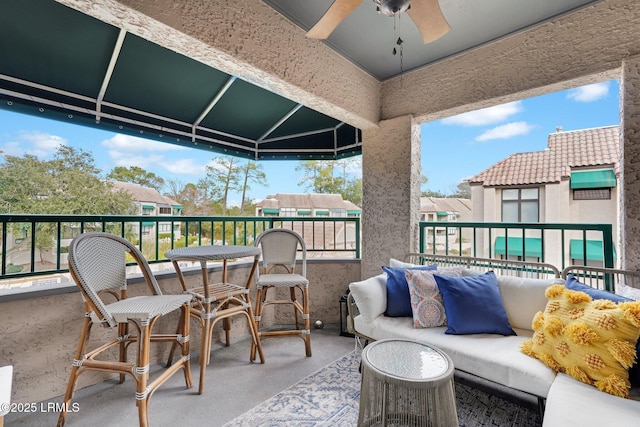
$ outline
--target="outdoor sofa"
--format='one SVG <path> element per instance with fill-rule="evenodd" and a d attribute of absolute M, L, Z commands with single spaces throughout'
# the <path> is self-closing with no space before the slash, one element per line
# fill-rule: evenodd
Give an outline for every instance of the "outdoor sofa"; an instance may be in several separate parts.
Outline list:
<path fill-rule="evenodd" d="M 390 260 L 389 268 L 379 275 L 349 285 L 349 308 L 348 327 L 363 342 L 392 338 L 407 338 L 431 344 L 447 353 L 453 360 L 456 370 L 464 376 L 479 379 L 484 383 L 514 390 L 518 394 L 537 398 L 539 414 L 545 427 L 576 425 L 585 426 L 620 425 L 637 425 L 640 421 L 640 401 L 614 396 L 578 381 L 564 373 L 558 373 L 536 358 L 526 354 L 521 349 L 534 335 L 533 320 L 538 312 L 544 312 L 548 302 L 547 291 L 552 285 L 564 285 L 567 281 L 553 265 L 526 262 L 417 254 L 409 254 L 404 261 Z M 470 322 L 449 318 L 444 326 L 422 325 L 421 309 L 427 314 L 427 322 L 437 321 L 438 310 L 431 305 L 425 307 L 415 306 L 409 314 L 397 289 L 398 274 L 403 272 L 410 283 L 409 300 L 415 305 L 418 300 L 432 302 L 429 295 L 416 295 L 417 282 L 422 281 L 421 286 L 434 273 L 440 282 L 454 281 L 484 284 L 485 278 L 497 281 L 498 297 L 504 310 L 494 318 L 493 314 L 479 313 L 480 318 L 469 315 L 473 310 L 461 307 Z M 447 305 L 447 296 L 451 297 L 449 304 L 462 298 L 473 299 L 478 295 L 444 295 L 441 301 L 448 317 L 452 307 Z M 494 292 L 492 297 L 487 297 L 484 305 L 493 311 L 500 312 L 500 304 L 494 305 L 496 297 Z M 633 384 L 630 393 L 631 398 L 640 399 L 640 384 Z M 583 270 L 580 275 L 602 275 L 602 271 L 594 272 Z M 504 330 L 504 320 L 515 334 Z M 436 265 L 438 270 L 425 270 Z"/>

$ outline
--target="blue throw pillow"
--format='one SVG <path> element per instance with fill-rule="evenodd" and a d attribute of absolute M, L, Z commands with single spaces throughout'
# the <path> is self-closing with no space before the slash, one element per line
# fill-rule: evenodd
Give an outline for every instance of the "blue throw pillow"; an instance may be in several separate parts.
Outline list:
<path fill-rule="evenodd" d="M 390 317 L 413 317 L 410 299 L 409 289 L 405 274 L 405 269 L 428 270 L 436 270 L 438 266 L 434 264 L 429 266 L 420 266 L 404 268 L 392 268 L 384 266 L 382 268 L 387 274 L 387 308 L 385 312 L 385 316 Z"/>
<path fill-rule="evenodd" d="M 593 299 L 606 299 L 616 303 L 623 302 L 633 301 L 633 300 L 610 292 L 593 288 L 578 281 L 572 274 L 568 274 L 566 279 L 565 286 L 568 289 L 584 292 L 589 295 Z M 629 379 L 632 384 L 632 387 L 640 387 L 640 339 L 636 345 L 636 363 L 629 369 Z"/>
<path fill-rule="evenodd" d="M 624 297 L 607 291 L 594 288 L 591 287 L 578 281 L 572 274 L 568 274 L 566 279 L 565 286 L 567 289 L 584 292 L 589 295 L 593 299 L 606 299 L 615 302 L 615 303 L 633 301 L 633 300 Z"/>
<path fill-rule="evenodd" d="M 435 280 L 442 295 L 447 319 L 447 327 L 446 334 L 464 335 L 473 334 L 487 334 L 516 335 L 509 323 L 500 294 L 496 277 L 492 271 L 478 276 L 451 277 L 434 274 Z"/>

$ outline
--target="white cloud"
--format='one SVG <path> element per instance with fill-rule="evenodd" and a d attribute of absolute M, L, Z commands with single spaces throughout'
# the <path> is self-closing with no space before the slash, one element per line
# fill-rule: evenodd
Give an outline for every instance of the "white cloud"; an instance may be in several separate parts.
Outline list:
<path fill-rule="evenodd" d="M 451 125 L 474 126 L 479 126 L 493 124 L 501 122 L 518 113 L 523 110 L 522 101 L 513 102 L 470 112 L 447 118 L 441 120 L 443 124 Z"/>
<path fill-rule="evenodd" d="M 205 169 L 205 165 L 197 163 L 194 159 L 188 158 L 183 159 L 173 159 L 170 161 L 165 160 L 160 162 L 159 161 L 159 165 L 166 169 L 171 173 L 175 174 L 198 175 L 203 175 L 206 173 Z"/>
<path fill-rule="evenodd" d="M 23 153 L 33 155 L 39 158 L 48 158 L 52 156 L 61 145 L 67 145 L 66 139 L 55 135 L 36 131 L 31 132 L 24 132 L 19 135 L 20 143 L 22 146 L 24 143 Z"/>
<path fill-rule="evenodd" d="M 485 132 L 479 136 L 474 139 L 477 141 L 486 141 L 496 139 L 507 139 L 515 136 L 528 134 L 534 127 L 521 120 L 521 122 L 514 122 L 499 126 L 496 127 Z"/>
<path fill-rule="evenodd" d="M 186 150 L 187 148 L 173 144 L 146 139 L 128 135 L 116 134 L 112 138 L 102 141 L 102 145 L 110 149 L 119 151 L 134 152 L 148 151 L 153 152 L 165 151 Z"/>
<path fill-rule="evenodd" d="M 568 93 L 567 98 L 574 100 L 578 102 L 584 102 L 586 103 L 595 101 L 607 96 L 609 89 L 609 82 L 602 82 L 580 87 L 572 90 Z"/>
<path fill-rule="evenodd" d="M 114 164 L 117 166 L 121 166 L 125 167 L 136 166 L 147 169 L 152 167 L 159 162 L 164 160 L 164 156 L 160 155 L 141 154 L 133 155 L 132 153 L 115 150 L 109 150 L 109 156 Z"/>

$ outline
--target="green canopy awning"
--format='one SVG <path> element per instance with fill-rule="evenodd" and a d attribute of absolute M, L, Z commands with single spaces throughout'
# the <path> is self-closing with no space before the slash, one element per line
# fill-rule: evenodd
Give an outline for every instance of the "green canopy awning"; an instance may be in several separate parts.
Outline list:
<path fill-rule="evenodd" d="M 0 108 L 122 134 L 127 134 L 177 145 L 256 160 L 269 159 L 336 159 L 362 154 L 362 133 L 360 129 L 255 84 L 159 45 L 119 27 L 112 25 L 53 0 L 30 0 L 26 1 L 2 1 L 0 16 Z"/>
<path fill-rule="evenodd" d="M 316 215 L 319 216 L 329 216 L 330 212 L 328 211 L 316 211 Z"/>
<path fill-rule="evenodd" d="M 603 242 L 599 240 L 591 240 L 587 239 L 586 243 L 587 257 L 586 256 L 587 261 L 597 261 L 604 262 Z M 582 239 L 572 239 L 570 242 L 570 255 L 571 259 L 584 260 L 584 245 Z M 616 260 L 616 256 L 615 247 L 613 248 L 613 259 Z"/>
<path fill-rule="evenodd" d="M 523 239 L 520 237 L 509 237 L 505 244 L 505 236 L 497 236 L 495 242 L 494 253 L 498 255 L 507 255 L 508 250 L 508 256 L 523 256 Z M 542 238 L 526 237 L 524 239 L 525 253 L 525 257 L 535 257 L 539 258 L 542 257 Z"/>
<path fill-rule="evenodd" d="M 350 215 L 361 215 L 361 210 L 347 210 L 347 214 Z"/>
<path fill-rule="evenodd" d="M 155 209 L 155 206 L 151 205 L 142 205 L 142 209 Z"/>
<path fill-rule="evenodd" d="M 151 221 L 147 221 L 149 222 L 142 222 L 142 225 L 145 226 L 154 226 L 155 224 L 155 222 Z"/>
<path fill-rule="evenodd" d="M 616 186 L 616 178 L 613 170 L 609 169 L 605 170 L 571 171 L 570 189 L 576 189 L 607 188 L 612 188 Z"/>
<path fill-rule="evenodd" d="M 299 210 L 297 211 L 298 215 L 311 215 L 312 212 L 309 210 Z"/>
<path fill-rule="evenodd" d="M 279 213 L 279 209 L 262 209 L 263 213 L 268 214 L 277 214 Z"/>
<path fill-rule="evenodd" d="M 444 211 L 437 211 L 436 214 L 438 217 L 444 216 L 448 216 L 448 213 Z"/>

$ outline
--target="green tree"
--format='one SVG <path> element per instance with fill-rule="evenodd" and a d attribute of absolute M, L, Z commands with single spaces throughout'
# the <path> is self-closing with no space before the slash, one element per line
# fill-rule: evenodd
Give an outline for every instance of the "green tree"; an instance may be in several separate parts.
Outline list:
<path fill-rule="evenodd" d="M 242 195 L 240 209 L 240 215 L 243 215 L 246 202 L 246 192 L 251 189 L 251 184 L 258 184 L 264 186 L 268 186 L 265 172 L 262 165 L 252 161 L 249 161 L 244 165 L 239 168 L 243 178 L 241 188 L 242 186 Z"/>
<path fill-rule="evenodd" d="M 165 185 L 164 179 L 156 175 L 152 172 L 149 172 L 144 169 L 137 166 L 124 167 L 122 166 L 115 166 L 106 177 L 112 180 L 139 184 L 143 186 L 153 188 L 161 193 Z"/>
<path fill-rule="evenodd" d="M 61 145 L 51 160 L 39 160 L 36 156 L 26 155 L 24 157 L 4 156 L 4 163 L 0 165 L 0 213 L 33 214 L 56 214 L 93 215 L 128 214 L 134 212 L 131 198 L 127 193 L 113 190 L 110 185 L 99 178 L 100 171 L 94 164 L 94 159 L 90 153 Z M 53 247 L 57 233 L 54 223 L 41 222 L 36 224 L 35 230 L 29 230 L 36 235 L 36 247 L 42 252 Z M 16 224 L 11 232 L 15 234 L 24 234 L 26 224 Z"/>
<path fill-rule="evenodd" d="M 207 196 L 211 201 L 219 202 L 223 216 L 226 214 L 229 191 L 241 191 L 241 172 L 240 159 L 232 156 L 222 156 L 212 159 L 213 164 L 206 167 L 206 176 L 199 181 L 199 187 L 205 188 Z"/>
<path fill-rule="evenodd" d="M 169 196 L 178 202 L 182 207 L 182 214 L 188 216 L 204 216 L 213 214 L 211 203 L 208 201 L 206 189 L 204 187 L 191 183 L 184 185 L 176 181 L 170 181 L 169 185 L 170 189 Z"/>
<path fill-rule="evenodd" d="M 357 204 L 361 204 L 362 198 L 362 179 L 356 175 L 361 167 L 360 158 L 351 158 L 338 161 L 319 161 L 315 160 L 300 162 L 295 171 L 302 171 L 302 176 L 299 185 L 304 187 L 307 191 L 311 191 L 317 193 L 324 193 L 341 194 L 343 198 Z"/>
<path fill-rule="evenodd" d="M 457 186 L 457 191 L 450 196 L 449 197 L 461 198 L 465 198 L 470 199 L 471 197 L 471 188 L 470 184 L 468 180 L 462 180 Z"/>

